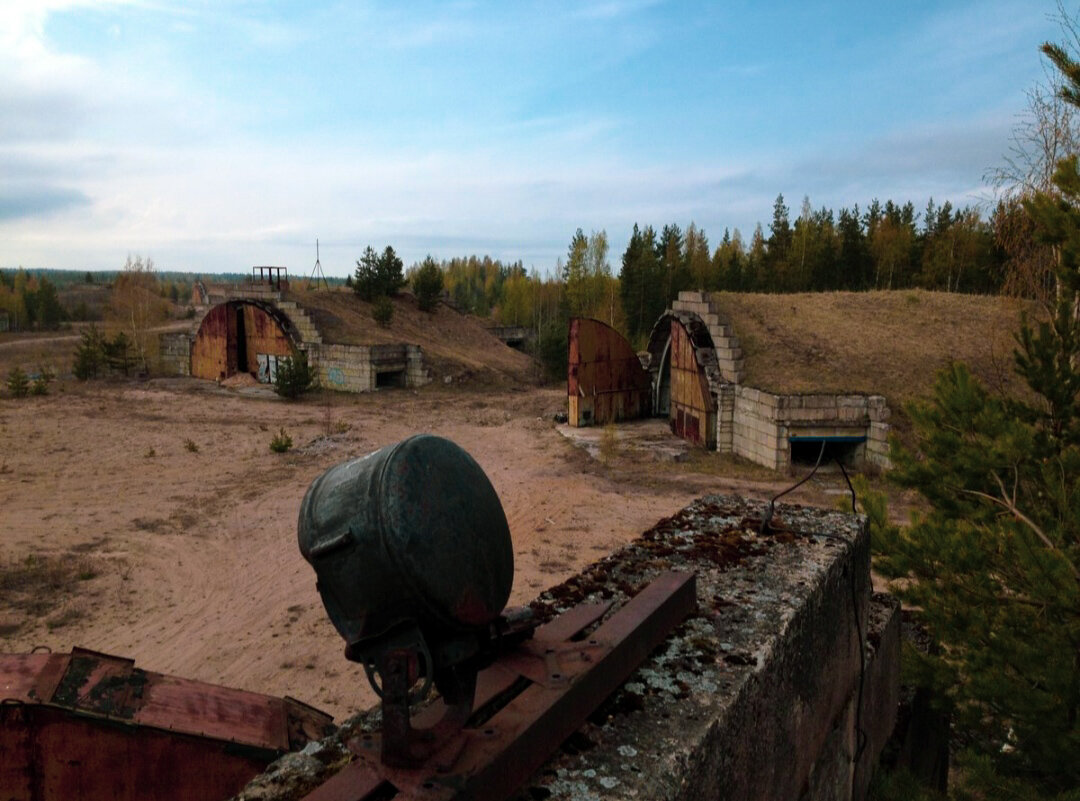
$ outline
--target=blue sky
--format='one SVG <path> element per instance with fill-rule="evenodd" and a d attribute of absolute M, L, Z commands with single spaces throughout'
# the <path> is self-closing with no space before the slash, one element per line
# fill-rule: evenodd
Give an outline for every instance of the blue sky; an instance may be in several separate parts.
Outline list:
<path fill-rule="evenodd" d="M 766 226 L 779 191 L 796 215 L 804 197 L 835 209 L 873 199 L 969 205 L 991 196 L 983 173 L 1000 162 L 1028 89 L 1042 77 L 1038 44 L 1060 38 L 1053 1 L 1019 0 L 869 2 L 662 2 L 658 0 L 584 0 L 580 2 L 174 2 L 170 0 L 0 0 L 0 266 L 118 269 L 129 252 L 152 257 L 160 269 L 245 272 L 253 264 L 285 264 L 294 273 L 310 272 L 317 237 L 326 272 L 345 276 L 365 246 L 392 244 L 406 260 L 484 253 L 546 271 L 564 254 L 575 229 L 608 231 L 614 271 L 633 224 L 697 223 L 716 245 L 726 227 L 739 227 L 747 240 L 758 220 Z"/>

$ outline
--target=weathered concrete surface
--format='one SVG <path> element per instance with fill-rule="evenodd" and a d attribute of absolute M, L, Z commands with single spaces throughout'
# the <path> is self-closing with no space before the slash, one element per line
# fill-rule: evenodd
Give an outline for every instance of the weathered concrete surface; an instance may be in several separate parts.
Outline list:
<path fill-rule="evenodd" d="M 607 598 L 623 601 L 663 570 L 683 569 L 696 571 L 699 608 L 590 719 L 522 789 L 520 799 L 838 799 L 861 798 L 880 747 L 893 724 L 898 683 L 899 624 L 897 608 L 886 599 L 870 600 L 869 541 L 863 520 L 843 513 L 778 505 L 769 534 L 758 533 L 764 505 L 731 496 L 707 496 L 648 531 L 640 539 L 591 566 L 571 580 L 542 594 L 532 605 L 542 619 L 585 600 Z M 295 799 L 348 759 L 341 733 L 310 756 L 293 756 L 239 798 Z M 377 724 L 374 716 L 351 724 L 353 731 Z M 864 737 L 866 742 L 856 771 L 854 755 Z M 858 655 L 862 644 L 866 669 Z"/>

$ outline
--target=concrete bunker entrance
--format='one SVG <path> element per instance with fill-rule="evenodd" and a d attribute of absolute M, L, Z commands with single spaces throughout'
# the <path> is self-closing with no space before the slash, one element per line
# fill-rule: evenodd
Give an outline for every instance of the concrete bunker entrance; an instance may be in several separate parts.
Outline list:
<path fill-rule="evenodd" d="M 861 467 L 865 459 L 866 435 L 819 436 L 811 435 L 793 435 L 789 437 L 790 461 L 791 465 L 808 466 L 819 464 L 823 468 L 838 462 L 847 467 Z"/>
<path fill-rule="evenodd" d="M 405 369 L 396 370 L 382 371 L 376 373 L 376 388 L 406 387 L 406 373 Z"/>

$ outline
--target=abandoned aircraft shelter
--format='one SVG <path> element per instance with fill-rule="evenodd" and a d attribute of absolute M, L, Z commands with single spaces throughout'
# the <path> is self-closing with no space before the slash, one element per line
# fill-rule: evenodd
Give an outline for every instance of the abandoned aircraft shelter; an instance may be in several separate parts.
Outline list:
<path fill-rule="evenodd" d="M 280 285 L 253 283 L 211 288 L 207 295 L 207 305 L 192 330 L 162 334 L 159 339 L 162 368 L 167 372 L 212 380 L 224 380 L 239 374 L 250 374 L 262 383 L 273 383 L 279 359 L 289 358 L 295 351 L 305 353 L 321 386 L 342 391 L 363 392 L 391 386 L 407 387 L 424 385 L 429 380 L 421 346 L 404 343 L 389 343 L 364 345 L 326 342 L 313 317 L 298 301 L 289 297 Z"/>
<path fill-rule="evenodd" d="M 837 458 L 852 466 L 888 466 L 888 409 L 883 395 L 776 393 L 745 384 L 743 353 L 731 324 L 716 308 L 706 292 L 683 292 L 653 326 L 646 353 L 635 354 L 629 342 L 611 327 L 595 320 L 576 318 L 570 322 L 568 354 L 568 420 L 571 426 L 599 425 L 650 416 L 667 418 L 674 433 L 704 448 L 735 454 L 773 469 L 786 470 L 794 463 Z"/>

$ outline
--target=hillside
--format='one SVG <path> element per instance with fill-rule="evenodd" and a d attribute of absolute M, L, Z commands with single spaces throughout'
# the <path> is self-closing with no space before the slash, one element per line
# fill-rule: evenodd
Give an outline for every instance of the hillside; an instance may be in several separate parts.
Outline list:
<path fill-rule="evenodd" d="M 394 312 L 390 326 L 381 327 L 373 320 L 371 304 L 362 301 L 349 289 L 317 291 L 292 290 L 285 293 L 286 298 L 298 302 L 313 319 L 325 342 L 363 345 L 402 342 L 421 345 L 434 378 L 450 375 L 499 380 L 529 381 L 535 373 L 534 362 L 530 357 L 507 346 L 489 333 L 478 318 L 460 313 L 440 303 L 432 313 L 419 311 L 414 295 L 405 292 L 393 299 Z"/>
<path fill-rule="evenodd" d="M 1040 308 L 1030 302 L 1000 297 L 904 290 L 897 291 L 773 294 L 712 293 L 715 305 L 730 318 L 745 354 L 746 384 L 778 392 L 862 392 L 886 395 L 892 408 L 898 411 L 906 400 L 930 394 L 936 372 L 952 360 L 963 360 L 988 387 L 1017 390 L 1022 384 L 1012 370 L 1013 333 L 1018 329 L 1022 310 L 1037 316 Z"/>

